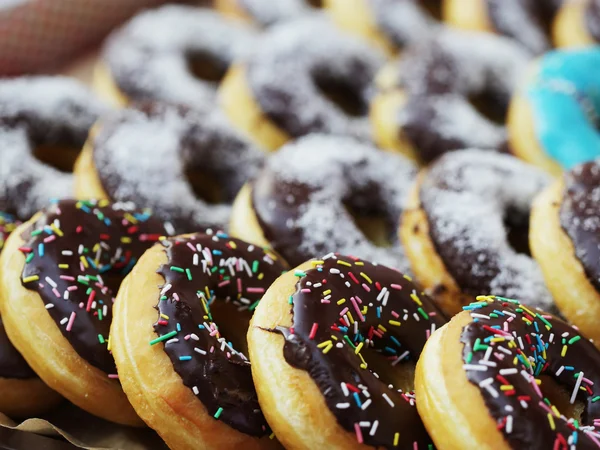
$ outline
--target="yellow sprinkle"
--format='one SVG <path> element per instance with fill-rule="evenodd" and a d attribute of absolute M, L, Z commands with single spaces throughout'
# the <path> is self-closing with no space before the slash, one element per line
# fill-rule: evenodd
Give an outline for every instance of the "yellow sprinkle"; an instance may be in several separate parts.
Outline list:
<path fill-rule="evenodd" d="M 313 266 L 322 265 L 324 264 L 324 261 L 322 260 L 314 260 L 316 261 L 311 261 L 311 263 Z"/>
<path fill-rule="evenodd" d="M 360 275 L 370 284 L 372 284 L 372 282 L 371 278 L 367 276 L 364 272 L 360 272 Z"/>
<path fill-rule="evenodd" d="M 332 339 L 337 341 L 338 339 L 336 336 L 332 335 L 331 336 Z"/>
<path fill-rule="evenodd" d="M 563 345 L 563 347 L 561 353 L 561 357 L 565 357 L 566 353 L 568 348 L 567 345 Z"/>
<path fill-rule="evenodd" d="M 330 340 L 326 340 L 328 341 L 324 341 L 317 345 L 318 348 L 322 348 L 328 346 L 328 345 L 332 345 L 332 341 Z"/>
<path fill-rule="evenodd" d="M 269 439 L 271 439 L 271 440 L 275 438 L 275 433 L 273 432 L 269 435 Z"/>
<path fill-rule="evenodd" d="M 126 213 L 125 215 L 124 213 L 124 218 L 129 222 L 133 224 L 135 224 L 138 222 L 136 218 L 132 215 L 130 213 Z"/>
<path fill-rule="evenodd" d="M 538 378 L 536 378 L 535 381 L 538 386 L 542 384 L 542 380 Z"/>
<path fill-rule="evenodd" d="M 361 353 L 356 354 L 358 355 L 362 362 L 362 364 L 360 366 L 361 368 L 366 369 L 368 366 Z"/>
<path fill-rule="evenodd" d="M 85 256 L 80 256 L 80 260 L 85 268 L 89 268 L 89 267 L 87 260 L 83 257 Z"/>
<path fill-rule="evenodd" d="M 93 246 L 92 250 L 93 252 L 97 252 L 100 247 L 99 243 L 97 243 Z"/>
<path fill-rule="evenodd" d="M 67 269 L 69 268 L 69 264 L 66 264 L 62 263 L 64 264 L 60 264 L 57 266 L 61 269 Z"/>
<path fill-rule="evenodd" d="M 64 234 L 53 222 L 50 226 L 50 227 L 59 237 L 63 237 L 64 235 Z"/>
<path fill-rule="evenodd" d="M 110 202 L 106 199 L 102 199 L 104 200 L 100 200 L 98 204 L 99 207 L 103 207 L 108 206 Z"/>
<path fill-rule="evenodd" d="M 411 299 L 412 299 L 417 305 L 422 306 L 422 303 L 418 296 L 414 293 L 414 292 L 410 294 Z"/>
<path fill-rule="evenodd" d="M 517 365 L 518 361 L 518 359 L 516 356 L 513 360 L 513 365 Z"/>
<path fill-rule="evenodd" d="M 527 313 L 533 317 L 534 317 L 537 315 L 534 313 L 525 306 L 521 304 L 522 305 L 519 305 L 522 309 L 526 311 Z"/>
<path fill-rule="evenodd" d="M 490 339 L 490 342 L 504 342 L 506 339 L 502 337 L 497 337 Z"/>
<path fill-rule="evenodd" d="M 513 390 L 514 388 L 514 386 L 510 385 L 504 385 L 500 386 L 500 388 L 501 391 L 506 391 Z"/>
<path fill-rule="evenodd" d="M 347 316 L 349 320 L 351 325 L 354 324 L 355 320 L 354 320 L 352 315 L 349 311 L 346 313 L 346 317 Z"/>
<path fill-rule="evenodd" d="M 560 417 L 561 416 L 559 411 L 555 405 L 553 405 L 552 404 L 551 409 L 554 413 L 556 417 Z"/>
<path fill-rule="evenodd" d="M 383 325 L 379 324 L 378 325 L 378 329 L 384 332 L 387 332 L 387 330 Z"/>
<path fill-rule="evenodd" d="M 413 278 L 408 275 L 405 274 L 403 275 L 406 280 L 407 278 L 407 280 L 412 282 L 413 280 L 411 279 Z"/>
<path fill-rule="evenodd" d="M 208 288 L 208 286 L 205 286 L 206 299 L 209 299 L 210 297 L 210 292 Z"/>
<path fill-rule="evenodd" d="M 549 413 L 547 413 L 547 417 L 550 424 L 551 429 L 554 430 L 555 430 L 555 424 L 553 416 Z"/>
<path fill-rule="evenodd" d="M 389 320 L 388 324 L 395 326 L 399 326 L 402 324 L 398 321 L 394 320 Z"/>
<path fill-rule="evenodd" d="M 260 273 L 257 278 L 258 280 L 262 280 L 264 277 L 264 273 Z"/>
<path fill-rule="evenodd" d="M 396 432 L 394 435 L 394 439 L 393 444 L 394 446 L 398 446 L 399 441 L 400 433 Z"/>
<path fill-rule="evenodd" d="M 329 289 L 323 292 L 324 297 L 325 296 L 329 295 L 331 292 L 331 290 Z"/>
<path fill-rule="evenodd" d="M 366 305 L 365 305 L 362 310 L 361 313 L 364 315 L 366 315 L 368 310 L 368 306 Z"/>
<path fill-rule="evenodd" d="M 364 266 L 364 262 L 360 261 L 356 261 L 355 264 L 357 266 Z"/>
<path fill-rule="evenodd" d="M 229 244 L 232 249 L 237 249 L 237 246 L 235 242 L 233 241 L 229 241 Z"/>
<path fill-rule="evenodd" d="M 121 242 L 127 244 L 131 243 L 132 241 L 131 237 L 126 236 L 122 236 L 124 237 L 121 237 Z"/>
<path fill-rule="evenodd" d="M 522 320 L 528 324 L 529 325 L 533 324 L 532 323 L 531 321 L 524 317 L 522 317 Z"/>
<path fill-rule="evenodd" d="M 517 346 L 518 345 L 514 342 L 516 341 L 509 341 L 508 344 L 509 348 L 516 348 Z"/>
<path fill-rule="evenodd" d="M 161 313 L 160 316 L 162 318 L 168 320 L 170 319 L 169 316 L 168 316 L 163 313 Z"/>
<path fill-rule="evenodd" d="M 332 344 L 328 346 L 323 349 L 323 353 L 326 354 L 333 348 L 333 344 Z"/>
<path fill-rule="evenodd" d="M 343 265 L 349 267 L 351 267 L 351 264 L 347 262 L 342 260 L 338 260 L 337 263 L 338 264 Z"/>
<path fill-rule="evenodd" d="M 110 353 L 111 349 L 111 335 L 109 335 L 108 340 L 107 347 L 107 349 Z"/>
<path fill-rule="evenodd" d="M 476 297 L 477 302 L 478 301 L 488 301 L 486 302 L 492 301 L 496 298 L 495 297 L 490 295 L 480 295 Z"/>
<path fill-rule="evenodd" d="M 364 344 L 365 343 L 361 342 L 356 346 L 355 350 L 355 354 L 359 354 Z"/>
<path fill-rule="evenodd" d="M 343 298 L 337 301 L 337 305 L 341 305 L 347 301 L 345 300 L 347 299 Z"/>
<path fill-rule="evenodd" d="M 205 298 L 203 297 L 201 297 L 202 304 L 204 309 L 207 314 L 209 313 Z"/>
<path fill-rule="evenodd" d="M 27 283 L 39 280 L 39 276 L 37 275 L 33 275 L 23 278 L 23 282 L 26 283 Z"/>

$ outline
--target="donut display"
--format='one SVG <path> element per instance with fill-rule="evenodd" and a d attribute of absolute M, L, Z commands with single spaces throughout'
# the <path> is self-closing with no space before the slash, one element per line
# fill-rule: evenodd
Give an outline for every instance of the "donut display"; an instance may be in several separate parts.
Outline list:
<path fill-rule="evenodd" d="M 530 239 L 532 252 L 544 273 L 546 282 L 552 293 L 561 312 L 568 321 L 578 327 L 582 334 L 596 342 L 600 342 L 597 319 L 600 315 L 600 273 L 598 265 L 598 231 L 600 227 L 600 163 L 596 161 L 580 165 L 565 174 L 537 197 L 532 210 Z"/>
<path fill-rule="evenodd" d="M 528 307 L 516 300 L 483 296 L 431 336 L 417 365 L 415 382 L 418 410 L 434 442 L 441 448 L 463 448 L 464 442 L 469 442 L 468 448 L 519 449 L 540 449 L 597 448 L 599 444 L 596 428 L 598 417 L 598 367 L 600 356 L 597 349 L 574 328 L 553 315 Z"/>
<path fill-rule="evenodd" d="M 398 151 L 414 159 L 429 162 L 447 151 L 474 148 L 506 151 L 508 139 L 504 121 L 512 93 L 519 82 L 529 59 L 528 53 L 506 38 L 483 33 L 467 32 L 445 28 L 405 50 L 400 59 L 387 65 L 378 75 L 378 94 L 371 104 L 371 115 L 377 142 L 381 147 Z M 481 112 L 472 102 L 472 98 L 479 98 L 479 103 L 486 106 Z"/>
<path fill-rule="evenodd" d="M 96 69 L 94 84 L 96 91 L 116 106 L 125 106 L 132 101 L 157 100 L 187 104 L 197 108 L 214 107 L 216 87 L 232 62 L 241 57 L 250 49 L 253 41 L 253 32 L 234 22 L 229 22 L 214 12 L 195 7 L 179 5 L 167 5 L 159 8 L 142 12 L 111 35 L 103 48 L 102 57 Z"/>
<path fill-rule="evenodd" d="M 322 6 L 323 0 L 278 0 L 274 2 L 271 0 L 214 0 L 216 9 L 225 15 L 245 21 L 252 22 L 260 26 L 267 27 L 277 23 L 297 18 L 310 13 L 316 8 Z"/>
<path fill-rule="evenodd" d="M 354 37 L 336 30 L 324 16 L 317 15 L 272 27 L 256 43 L 256 50 L 246 61 L 231 68 L 221 86 L 220 96 L 223 108 L 234 125 L 247 134 L 261 146 L 269 150 L 275 150 L 288 141 L 312 133 L 344 134 L 368 141 L 372 135 L 368 115 L 368 93 L 371 82 L 384 60 L 383 56 L 374 48 Z"/>
<path fill-rule="evenodd" d="M 35 372 L 53 389 L 83 409 L 107 420 L 125 424 L 138 425 L 140 421 L 122 392 L 110 347 L 109 331 L 111 322 L 113 297 L 123 277 L 134 265 L 145 249 L 167 233 L 162 223 L 147 212 L 124 203 L 94 202 L 78 202 L 74 200 L 64 200 L 52 204 L 16 229 L 9 238 L 0 257 L 0 309 L 7 335 Z M 24 326 L 31 321 L 36 326 Z"/>
<path fill-rule="evenodd" d="M 302 449 L 317 448 L 364 448 L 362 444 L 378 448 L 427 448 L 431 441 L 418 416 L 412 391 L 413 366 L 430 334 L 445 323 L 444 317 L 434 304 L 405 276 L 396 270 L 353 257 L 331 254 L 322 258 L 309 261 L 280 277 L 268 290 L 255 311 L 248 334 L 249 349 L 254 380 L 263 410 L 278 439 L 288 448 Z M 276 382 L 272 382 L 273 374 L 280 374 Z"/>
<path fill-rule="evenodd" d="M 256 174 L 264 158 L 263 153 L 231 128 L 219 112 L 205 112 L 159 103 L 147 103 L 135 108 L 123 109 L 105 117 L 94 129 L 76 165 L 76 194 L 78 198 L 105 198 L 114 201 L 124 201 L 133 198 L 150 208 L 178 233 L 189 232 L 210 227 L 226 227 L 230 217 L 231 204 L 242 185 Z"/>
<path fill-rule="evenodd" d="M 410 161 L 399 155 L 384 152 L 346 137 L 311 135 L 283 147 L 269 159 L 255 179 L 242 188 L 234 204 L 230 226 L 232 235 L 262 246 L 271 246 L 291 264 L 298 265 L 315 255 L 339 249 L 364 258 L 406 270 L 408 266 L 404 251 L 395 233 L 400 215 L 406 204 L 406 198 L 415 175 L 415 167 Z M 355 216 L 365 219 L 361 227 Z"/>
<path fill-rule="evenodd" d="M 44 412 L 60 403 L 61 397 L 46 386 L 37 376 L 11 342 L 6 334 L 3 323 L 0 316 L 0 413 L 15 417 L 27 417 Z M 0 252 L 7 238 L 20 223 L 13 216 L 0 212 Z"/>
<path fill-rule="evenodd" d="M 548 310 L 553 308 L 553 300 L 546 286 L 539 266 L 529 255 L 528 241 L 529 215 L 533 199 L 550 181 L 545 173 L 511 156 L 473 150 L 445 154 L 421 174 L 414 186 L 403 217 L 399 233 L 415 276 L 448 315 L 456 314 L 480 292 L 491 292 L 511 297 L 519 296 L 530 305 Z"/>
<path fill-rule="evenodd" d="M 72 165 L 86 138 L 89 130 L 98 117 L 107 111 L 107 107 L 101 102 L 84 85 L 66 77 L 39 76 L 0 80 L 0 210 L 14 215 L 23 220 L 27 220 L 51 199 L 71 197 L 73 188 Z"/>
<path fill-rule="evenodd" d="M 497 33 L 514 39 L 533 53 L 540 54 L 552 48 L 552 42 L 550 30 L 554 19 L 561 5 L 569 0 L 444 0 L 444 17 L 447 23 L 460 28 Z"/>
<path fill-rule="evenodd" d="M 564 169 L 569 169 L 580 163 L 588 161 L 600 156 L 600 138 L 596 126 L 600 109 L 600 96 L 599 83 L 595 74 L 600 68 L 600 47 L 548 52 L 532 65 L 528 79 L 516 92 L 511 103 L 508 120 L 511 148 L 516 155 L 555 174 L 559 174 Z"/>
<path fill-rule="evenodd" d="M 427 3 L 432 4 L 436 7 L 440 7 L 441 2 L 437 0 L 426 2 L 415 0 L 325 0 L 334 21 L 342 28 L 354 33 L 380 46 L 389 52 L 394 53 L 410 44 L 421 41 L 438 26 L 438 22 L 425 7 Z"/>
<path fill-rule="evenodd" d="M 124 389 L 139 415 L 158 432 L 171 448 L 194 449 L 200 446 L 207 449 L 276 447 L 276 440 L 268 439 L 271 432 L 258 403 L 246 350 L 245 333 L 250 318 L 269 285 L 288 267 L 274 253 L 208 229 L 207 234 L 194 234 L 163 240 L 144 254 L 119 291 L 112 330 L 113 349 Z"/>
<path fill-rule="evenodd" d="M 600 42 L 600 0 L 592 0 L 572 1 L 565 1 L 554 21 L 553 28 L 554 41 L 558 47 L 574 47 L 590 45 Z"/>

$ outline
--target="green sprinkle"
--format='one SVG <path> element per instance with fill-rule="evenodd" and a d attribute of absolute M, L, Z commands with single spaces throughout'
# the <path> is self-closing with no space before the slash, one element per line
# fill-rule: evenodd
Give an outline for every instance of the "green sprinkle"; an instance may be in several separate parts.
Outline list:
<path fill-rule="evenodd" d="M 538 313 L 539 314 L 536 314 L 539 319 L 550 329 L 552 328 L 552 324 L 546 320 L 543 316 Z"/>
<path fill-rule="evenodd" d="M 30 233 L 31 236 L 33 237 L 37 236 L 43 232 L 43 230 L 39 229 L 40 230 L 35 230 Z"/>
<path fill-rule="evenodd" d="M 170 269 L 171 271 L 180 272 L 178 273 L 183 273 L 184 271 L 184 269 L 176 266 L 171 266 Z"/>
<path fill-rule="evenodd" d="M 101 322 L 103 318 L 102 311 L 101 309 L 98 309 L 98 318 Z"/>
<path fill-rule="evenodd" d="M 466 364 L 470 364 L 472 361 L 474 354 L 473 356 L 473 352 L 469 352 L 466 358 Z"/>
<path fill-rule="evenodd" d="M 568 343 L 570 345 L 574 344 L 575 343 L 581 339 L 581 337 L 579 336 L 575 336 L 569 340 Z"/>
<path fill-rule="evenodd" d="M 221 407 L 220 406 L 214 415 L 214 418 L 216 419 L 220 419 L 219 418 L 223 411 L 223 408 Z"/>
<path fill-rule="evenodd" d="M 100 344 L 104 344 L 105 342 L 105 341 L 104 337 L 100 334 L 98 335 L 98 339 L 100 343 Z"/>
<path fill-rule="evenodd" d="M 352 348 L 356 348 L 356 346 L 355 346 L 347 335 L 344 335 L 343 338 L 349 343 Z"/>
<path fill-rule="evenodd" d="M 93 290 L 92 286 L 91 288 L 90 286 L 86 291 L 86 295 L 89 295 Z"/>
<path fill-rule="evenodd" d="M 295 270 L 294 272 L 294 276 L 299 277 L 304 277 L 306 276 L 306 272 L 298 270 Z"/>
<path fill-rule="evenodd" d="M 418 310 L 419 314 L 421 314 L 421 315 L 424 319 L 428 320 L 429 318 L 428 314 L 424 311 L 422 307 L 419 307 Z"/>
<path fill-rule="evenodd" d="M 172 331 L 149 342 L 151 346 L 163 341 L 167 340 L 177 335 L 177 331 Z"/>
<path fill-rule="evenodd" d="M 34 257 L 35 256 L 33 252 L 32 252 L 28 254 L 26 258 L 26 263 L 32 262 L 31 261 Z"/>
<path fill-rule="evenodd" d="M 590 400 L 594 403 L 599 400 L 600 400 L 600 396 L 596 396 L 594 397 Z"/>
<path fill-rule="evenodd" d="M 248 308 L 250 310 L 248 311 L 252 311 L 256 308 L 260 301 L 260 299 L 256 301 Z"/>
<path fill-rule="evenodd" d="M 477 338 L 475 342 L 473 347 L 473 351 L 486 350 L 489 346 L 485 344 L 481 344 L 481 339 L 479 338 Z"/>
<path fill-rule="evenodd" d="M 191 281 L 192 280 L 192 276 L 191 272 L 189 268 L 186 268 L 185 271 L 186 274 L 188 279 L 189 280 Z"/>
<path fill-rule="evenodd" d="M 290 295 L 288 301 L 288 302 L 291 306 L 293 303 L 293 295 Z"/>
<path fill-rule="evenodd" d="M 258 260 L 254 260 L 252 264 L 252 272 L 255 273 L 256 273 L 259 267 L 259 262 Z"/>
<path fill-rule="evenodd" d="M 489 316 L 493 318 L 497 318 L 499 317 L 498 314 L 494 313 L 490 313 Z"/>
<path fill-rule="evenodd" d="M 160 298 L 160 301 L 165 301 L 169 298 L 165 295 L 162 295 Z"/>
<path fill-rule="evenodd" d="M 218 269 L 219 271 L 219 268 L 215 266 L 215 268 L 214 266 L 211 270 L 211 273 L 215 273 Z"/>

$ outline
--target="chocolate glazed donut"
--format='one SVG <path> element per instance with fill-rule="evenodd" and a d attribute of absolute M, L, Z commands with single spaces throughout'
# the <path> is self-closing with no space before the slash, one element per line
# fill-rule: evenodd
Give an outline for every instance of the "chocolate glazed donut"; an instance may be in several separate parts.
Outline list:
<path fill-rule="evenodd" d="M 36 150 L 40 150 L 40 157 L 69 172 L 71 168 L 68 164 L 73 152 L 80 150 L 93 123 L 108 109 L 84 85 L 65 77 L 44 77 L 40 76 L 0 80 L 0 210 L 13 214 L 25 221 L 37 211 L 47 205 L 48 199 L 71 197 L 73 188 L 73 180 L 71 174 L 60 171 L 35 156 Z"/>
<path fill-rule="evenodd" d="M 445 152 L 467 148 L 478 148 L 499 151 L 507 151 L 507 133 L 504 122 L 511 96 L 521 77 L 529 59 L 529 54 L 509 39 L 485 33 L 470 32 L 441 27 L 438 32 L 405 50 L 399 60 L 388 65 L 381 71 L 376 83 L 379 92 L 370 106 L 377 141 L 381 147 L 398 150 L 423 162 L 429 162 Z"/>

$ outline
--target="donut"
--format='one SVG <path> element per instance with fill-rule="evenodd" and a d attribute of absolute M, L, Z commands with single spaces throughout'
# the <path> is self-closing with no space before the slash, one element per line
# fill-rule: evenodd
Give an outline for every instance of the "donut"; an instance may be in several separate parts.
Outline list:
<path fill-rule="evenodd" d="M 286 21 L 297 18 L 310 13 L 316 8 L 321 6 L 327 0 L 279 0 L 275 1 L 269 0 L 214 0 L 215 7 L 218 11 L 227 16 L 256 24 L 262 27 L 268 27 L 280 22 Z"/>
<path fill-rule="evenodd" d="M 276 150 L 289 140 L 311 133 L 321 133 L 347 135 L 370 141 L 372 134 L 368 119 L 368 92 L 373 78 L 384 60 L 381 53 L 355 37 L 337 30 L 324 15 L 314 15 L 272 27 L 260 37 L 254 53 L 243 62 L 233 65 L 220 86 L 220 99 L 223 108 L 232 123 L 267 150 Z"/>
<path fill-rule="evenodd" d="M 360 449 L 366 445 L 378 448 L 428 448 L 431 442 L 415 409 L 415 398 L 412 392 L 414 365 L 428 337 L 446 322 L 442 314 L 408 277 L 391 268 L 348 256 L 330 254 L 318 260 L 311 260 L 278 278 L 267 291 L 257 308 L 250 324 L 248 340 L 253 377 L 263 412 L 278 438 L 286 448 L 303 449 L 325 448 L 338 449 Z"/>
<path fill-rule="evenodd" d="M 8 339 L 0 316 L 0 413 L 15 417 L 30 417 L 41 413 L 51 408 L 60 402 L 61 397 L 50 389 L 41 381 Z M 13 216 L 0 212 L 0 252 L 11 232 L 20 224 Z"/>
<path fill-rule="evenodd" d="M 225 227 L 229 220 L 231 204 L 242 185 L 257 172 L 265 155 L 229 126 L 223 115 L 217 111 L 206 112 L 179 106 L 157 103 L 144 103 L 135 108 L 123 109 L 107 116 L 96 126 L 75 166 L 76 185 L 75 190 L 78 199 L 103 198 L 118 202 L 133 198 L 139 203 L 148 206 L 176 232 L 190 232 L 213 226 Z"/>
<path fill-rule="evenodd" d="M 553 36 L 557 47 L 574 47 L 590 45 L 600 42 L 600 0 L 579 0 L 581 1 L 566 0 L 560 10 L 553 24 Z"/>
<path fill-rule="evenodd" d="M 225 233 L 208 230 L 206 234 L 197 233 L 164 240 L 147 251 L 124 282 L 118 294 L 111 333 L 113 350 L 124 389 L 141 418 L 159 433 L 171 449 L 228 449 L 243 448 L 254 449 L 275 447 L 278 441 L 269 439 L 271 432 L 260 408 L 252 379 L 245 336 L 251 315 L 270 284 L 288 267 L 272 252 L 230 237 Z"/>
<path fill-rule="evenodd" d="M 72 167 L 74 159 L 82 147 L 91 126 L 108 109 L 84 85 L 66 77 L 36 76 L 0 80 L 0 210 L 14 215 L 21 220 L 27 220 L 38 210 L 45 206 L 50 198 L 63 198 L 72 196 L 73 186 Z"/>
<path fill-rule="evenodd" d="M 439 7 L 442 1 L 434 0 L 428 2 L 417 0 L 325 0 L 334 21 L 343 29 L 356 34 L 379 46 L 392 55 L 410 44 L 423 41 L 439 24 L 425 7 L 427 3 Z"/>
<path fill-rule="evenodd" d="M 288 144 L 270 158 L 255 179 L 242 188 L 234 203 L 230 225 L 231 235 L 262 246 L 270 246 L 292 265 L 297 265 L 318 254 L 339 250 L 404 270 L 408 269 L 408 263 L 395 231 L 416 171 L 414 165 L 404 157 L 378 149 L 345 137 L 310 135 Z"/>
<path fill-rule="evenodd" d="M 600 356 L 597 349 L 574 328 L 555 316 L 530 307 L 512 299 L 482 296 L 435 333 L 428 340 L 417 364 L 415 382 L 418 411 L 435 444 L 441 448 L 494 449 L 594 449 L 600 445 L 596 425 L 600 413 L 597 401 L 600 379 L 598 375 Z"/>
<path fill-rule="evenodd" d="M 423 162 L 429 162 L 447 151 L 469 148 L 477 148 L 506 151 L 508 138 L 504 123 L 512 92 L 517 86 L 529 59 L 528 53 L 509 39 L 489 34 L 442 28 L 417 44 L 407 48 L 398 60 L 388 64 L 380 71 L 375 84 L 377 92 L 371 104 L 371 116 L 376 142 L 383 148 L 394 150 Z"/>
<path fill-rule="evenodd" d="M 481 292 L 527 299 L 528 304 L 548 310 L 552 308 L 553 302 L 538 264 L 529 256 L 528 237 L 530 207 L 534 198 L 551 181 L 544 172 L 511 156 L 475 150 L 465 150 L 445 154 L 420 174 L 413 188 L 404 212 L 399 233 L 416 278 L 449 316 L 459 312 L 462 306 L 468 304 Z"/>
<path fill-rule="evenodd" d="M 513 96 L 508 116 L 508 125 L 511 148 L 514 154 L 557 175 L 564 169 L 569 169 L 580 163 L 592 160 L 600 155 L 600 136 L 597 130 L 600 114 L 600 82 L 595 75 L 600 68 L 600 47 L 590 47 L 574 50 L 558 50 L 547 53 L 537 61 L 533 62 L 526 80 Z"/>
<path fill-rule="evenodd" d="M 543 271 L 546 282 L 556 301 L 556 305 L 567 320 L 578 327 L 582 334 L 600 345 L 600 332 L 598 328 L 598 319 L 600 315 L 600 269 L 598 265 L 598 250 L 600 246 L 597 237 L 600 226 L 600 161 L 595 161 L 582 164 L 567 172 L 539 195 L 532 207 L 530 239 L 532 253 Z"/>
<path fill-rule="evenodd" d="M 0 310 L 7 335 L 31 367 L 47 385 L 84 410 L 107 420 L 128 425 L 141 424 L 120 386 L 114 360 L 110 352 L 109 332 L 112 316 L 113 297 L 122 279 L 145 250 L 166 233 L 164 226 L 146 210 L 136 209 L 132 204 L 88 201 L 62 200 L 53 203 L 16 229 L 9 238 L 0 257 Z"/>
<path fill-rule="evenodd" d="M 216 87 L 231 63 L 246 53 L 254 41 L 254 32 L 238 23 L 228 21 L 214 11 L 191 6 L 177 5 L 167 5 L 162 7 L 141 12 L 110 35 L 103 47 L 93 80 L 95 90 L 115 106 L 125 106 L 132 101 L 155 100 L 186 104 L 198 108 L 214 108 Z"/>
<path fill-rule="evenodd" d="M 444 0 L 444 19 L 449 25 L 470 30 L 493 32 L 512 38 L 535 54 L 540 54 L 552 48 L 550 33 L 552 22 L 564 0 Z"/>

